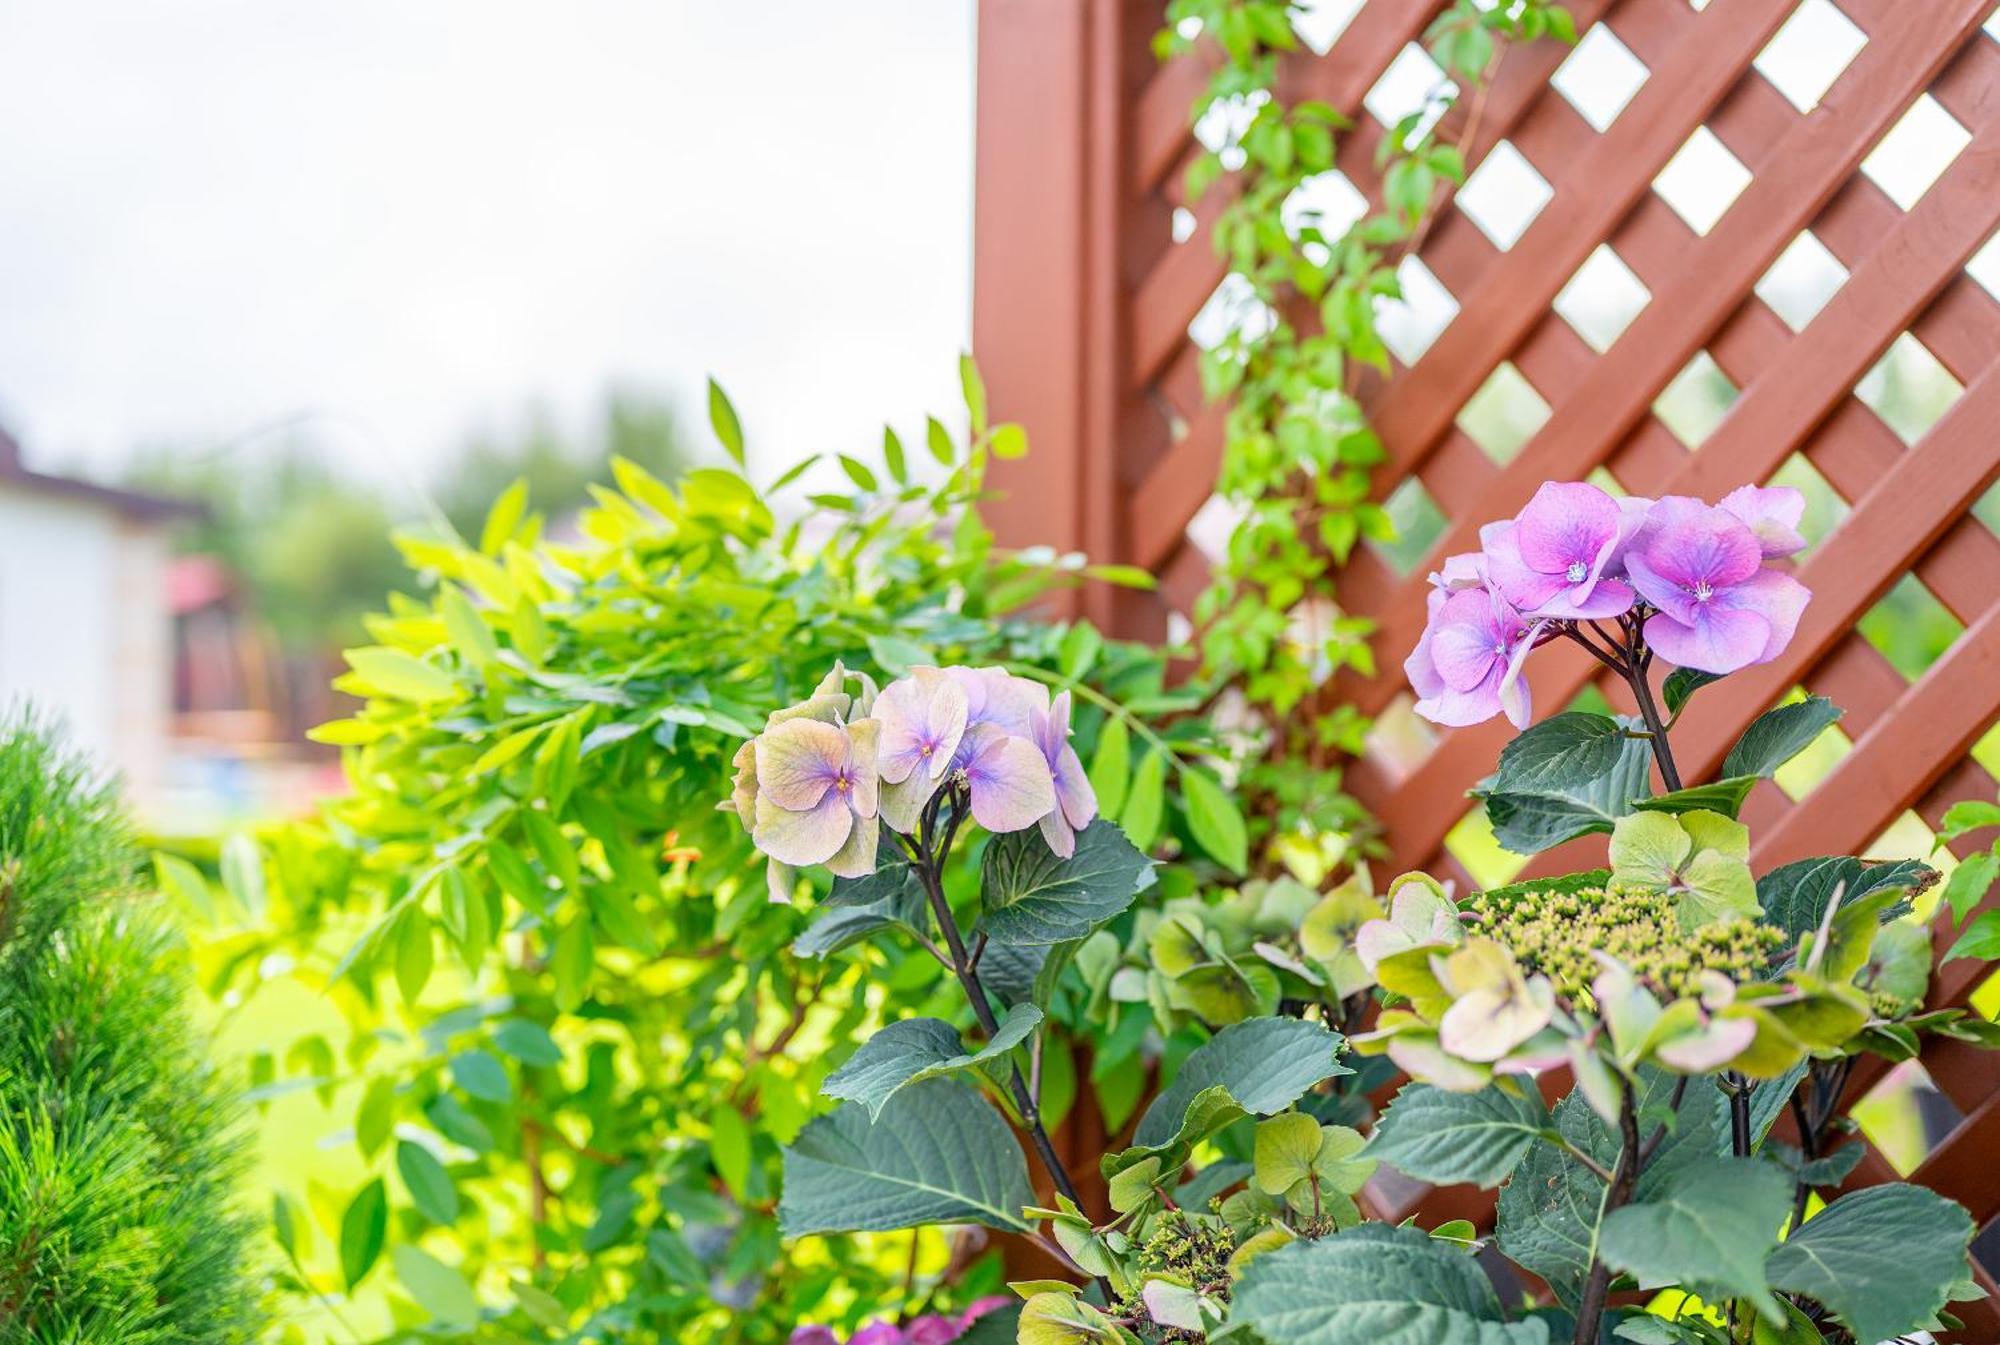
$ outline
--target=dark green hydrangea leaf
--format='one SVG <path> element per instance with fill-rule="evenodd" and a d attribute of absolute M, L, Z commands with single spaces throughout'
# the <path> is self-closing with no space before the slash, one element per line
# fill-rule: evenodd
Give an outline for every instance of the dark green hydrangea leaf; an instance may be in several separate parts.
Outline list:
<path fill-rule="evenodd" d="M 966 1051 L 957 1029 L 939 1019 L 924 1017 L 897 1021 L 881 1029 L 823 1083 L 821 1092 L 826 1096 L 861 1103 L 874 1119 L 901 1089 L 924 1080 L 993 1063 L 1004 1064 L 1007 1053 L 1028 1039 L 1042 1019 L 1042 1011 L 1030 1003 L 1013 1008 L 992 1039 L 975 1053 Z"/>
<path fill-rule="evenodd" d="M 1133 1138 L 1138 1145 L 1156 1145 L 1170 1138 L 1180 1127 L 1189 1104 L 1200 1092 L 1221 1085 L 1246 1113 L 1265 1116 L 1283 1109 L 1323 1079 L 1351 1072 L 1335 1060 L 1344 1039 L 1320 1023 L 1300 1019 L 1271 1017 L 1252 1019 L 1227 1027 L 1189 1056 L 1172 1082 L 1154 1101 L 1143 1116 Z"/>
<path fill-rule="evenodd" d="M 1031 945 L 1054 944 L 1085 937 L 1101 924 L 1124 911 L 1152 880 L 1152 864 L 1116 825 L 1100 818 L 1077 835 L 1074 854 L 1066 859 L 1056 856 L 1036 828 L 993 837 L 984 855 L 982 874 L 983 915 L 977 929 L 996 944 Z"/>
<path fill-rule="evenodd" d="M 1369 1152 L 1409 1176 L 1436 1184 L 1470 1182 L 1495 1188 L 1511 1174 L 1551 1121 L 1539 1093 L 1531 1086 L 1512 1089 L 1497 1085 L 1472 1093 L 1456 1093 L 1419 1083 L 1406 1085 L 1390 1105 L 1376 1129 Z"/>
<path fill-rule="evenodd" d="M 1842 1195 L 1773 1252 L 1766 1268 L 1773 1288 L 1806 1295 L 1838 1314 L 1858 1340 L 1886 1340 L 1926 1325 L 1945 1306 L 1949 1292 L 1967 1276 L 1967 1252 L 1975 1227 L 1964 1208 L 1923 1187 L 1895 1183 Z"/>

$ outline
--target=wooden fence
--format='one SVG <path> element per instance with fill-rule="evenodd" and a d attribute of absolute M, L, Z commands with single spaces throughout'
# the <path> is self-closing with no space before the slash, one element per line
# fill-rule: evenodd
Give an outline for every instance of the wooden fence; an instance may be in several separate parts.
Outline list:
<path fill-rule="evenodd" d="M 1704 779 L 1751 719 L 1797 687 L 1830 697 L 1848 711 L 1803 798 L 1765 781 L 1746 805 L 1759 871 L 1808 854 L 1867 853 L 1892 826 L 1920 838 L 1953 800 L 1993 797 L 2000 731 L 2000 310 L 2000 46 L 1990 0 L 1573 0 L 1580 47 L 1541 42 L 1506 54 L 1476 120 L 1443 128 L 1463 144 L 1474 175 L 1404 269 L 1410 303 L 1389 317 L 1402 361 L 1363 395 L 1389 455 L 1374 484 L 1412 531 L 1404 548 L 1362 548 L 1339 580 L 1342 607 L 1376 620 L 1380 678 L 1339 677 L 1321 693 L 1379 716 L 1380 730 L 1348 785 L 1382 822 L 1394 862 L 1472 881 L 1477 828 L 1466 795 L 1511 732 L 1503 723 L 1433 735 L 1413 720 L 1399 667 L 1423 623 L 1425 574 L 1441 555 L 1474 548 L 1479 525 L 1518 511 L 1541 481 L 1606 473 L 1631 494 L 1717 496 L 1739 484 L 1776 479 L 1809 487 L 1819 526 L 1798 571 L 1815 596 L 1784 657 L 1705 692 L 1684 728 L 1683 772 Z M 1158 635 L 1207 582 L 1201 535 L 1221 450 L 1223 414 L 1200 395 L 1197 341 L 1225 272 L 1206 235 L 1228 188 L 1185 202 L 1181 171 L 1198 151 L 1187 113 L 1208 72 L 1193 58 L 1157 66 L 1147 46 L 1162 17 L 1158 0 L 981 0 L 974 342 L 997 413 L 1026 423 L 1035 451 L 997 474 L 1002 538 L 1072 547 L 1156 573 L 1159 594 L 1084 594 L 1083 611 L 1122 634 Z M 1440 6 L 1432 0 L 1368 0 L 1315 10 L 1356 10 L 1327 50 L 1303 49 L 1281 67 L 1287 96 L 1323 98 L 1354 118 L 1337 162 L 1359 198 L 1380 199 L 1373 154 L 1398 90 L 1426 77 L 1414 43 Z M 1943 1041 L 1922 1056 L 1951 1122 L 1912 1175 L 1966 1203 L 1983 1228 L 2000 1214 L 2000 1059 Z M 1537 707 L 1558 709 L 1594 683 L 1616 705 L 1621 693 L 1581 651 L 1553 647 L 1531 666 Z M 1913 659 L 1880 636 L 1892 615 L 1921 616 L 1934 644 Z M 1937 1000 L 1962 1005 L 1978 987 L 1972 962 L 1944 966 Z M 1530 872 L 1582 867 L 1602 855 L 1601 837 L 1542 857 Z M 1968 1339 L 2000 1339 L 2000 1314 L 1987 1304 Z M 1895 1175 L 1872 1146 L 1855 1184 Z M 1851 1100 L 1884 1082 L 1877 1068 L 1857 1077 Z"/>

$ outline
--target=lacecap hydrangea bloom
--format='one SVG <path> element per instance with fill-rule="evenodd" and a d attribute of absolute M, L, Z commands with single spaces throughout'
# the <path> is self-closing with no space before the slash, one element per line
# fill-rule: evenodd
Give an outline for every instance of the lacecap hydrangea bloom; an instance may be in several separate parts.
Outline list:
<path fill-rule="evenodd" d="M 1523 665 L 1532 650 L 1557 637 L 1573 638 L 1604 657 L 1659 656 L 1679 666 L 1719 676 L 1774 659 L 1790 643 L 1810 594 L 1792 575 L 1767 563 L 1793 555 L 1805 545 L 1798 529 L 1805 501 L 1795 489 L 1745 486 L 1713 505 L 1689 497 L 1615 498 L 1590 483 L 1545 483 L 1518 516 L 1482 529 L 1480 552 L 1451 556 L 1431 578 L 1427 624 L 1405 667 L 1422 716 L 1449 727 L 1478 723 L 1502 713 L 1523 729 L 1533 716 Z M 1616 623 L 1616 636 L 1597 623 Z"/>
<path fill-rule="evenodd" d="M 945 1345 L 958 1340 L 979 1318 L 1014 1301 L 1007 1296 L 993 1296 L 978 1300 L 963 1312 L 955 1315 L 925 1314 L 904 1323 L 880 1321 L 861 1328 L 844 1345 Z M 790 1335 L 788 1345 L 842 1345 L 840 1337 L 829 1326 L 798 1326 Z"/>
<path fill-rule="evenodd" d="M 1070 740 L 1070 697 L 998 667 L 922 667 L 880 689 L 837 664 L 807 700 L 772 714 L 763 732 L 739 748 L 731 798 L 721 806 L 739 815 L 758 849 L 771 859 L 773 899 L 788 896 L 792 870 L 823 864 L 837 876 L 855 878 L 874 872 L 881 827 L 914 836 L 940 791 L 953 791 L 973 820 L 989 832 L 1006 833 L 1038 826 L 1054 854 L 1072 856 L 1076 833 L 1096 818 L 1097 800 Z"/>

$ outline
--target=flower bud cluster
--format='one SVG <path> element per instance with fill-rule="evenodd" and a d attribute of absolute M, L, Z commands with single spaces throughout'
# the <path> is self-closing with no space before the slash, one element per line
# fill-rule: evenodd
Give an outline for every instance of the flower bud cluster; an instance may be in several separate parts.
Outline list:
<path fill-rule="evenodd" d="M 1613 882 L 1573 889 L 1516 887 L 1475 894 L 1463 907 L 1472 929 L 1507 947 L 1529 973 L 1547 976 L 1560 995 L 1577 1000 L 1601 972 L 1600 953 L 1627 965 L 1635 977 L 1670 997 L 1699 995 L 1703 976 L 1713 972 L 1738 982 L 1753 980 L 1781 950 L 1785 939 L 1780 929 L 1741 915 L 1713 920 L 1686 931 L 1677 918 L 1675 897 L 1659 889 Z"/>

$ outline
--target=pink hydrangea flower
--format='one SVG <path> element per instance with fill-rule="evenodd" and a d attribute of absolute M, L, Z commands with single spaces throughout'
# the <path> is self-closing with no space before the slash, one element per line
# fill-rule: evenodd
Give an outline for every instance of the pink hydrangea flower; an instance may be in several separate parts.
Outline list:
<path fill-rule="evenodd" d="M 1052 776 L 1057 805 L 1040 819 L 1042 833 L 1053 853 L 1066 859 L 1074 854 L 1076 832 L 1088 826 L 1098 811 L 1093 788 L 1074 748 L 1070 744 L 1071 694 L 1066 689 L 1055 696 L 1049 710 L 1034 710 L 1031 716 L 1032 738 L 1043 754 Z"/>
<path fill-rule="evenodd" d="M 1657 502 L 1626 557 L 1626 569 L 1638 593 L 1658 611 L 1646 621 L 1645 634 L 1648 644 L 1673 664 L 1722 675 L 1775 658 L 1790 641 L 1810 594 L 1794 577 L 1763 566 L 1765 550 L 1756 533 L 1736 512 L 1686 497 L 1666 497 Z"/>
<path fill-rule="evenodd" d="M 774 723 L 755 741 L 753 752 L 756 785 L 752 839 L 759 850 L 780 863 L 793 866 L 825 864 L 838 876 L 861 877 L 873 872 L 877 845 L 878 785 L 876 767 L 878 725 L 869 719 L 842 726 L 803 716 Z"/>
<path fill-rule="evenodd" d="M 1527 616 L 1585 620 L 1615 617 L 1630 609 L 1635 598 L 1631 586 L 1616 576 L 1615 563 L 1646 515 L 1646 500 L 1619 501 L 1592 484 L 1545 482 L 1515 520 L 1482 532 L 1487 575 L 1510 604 Z"/>
<path fill-rule="evenodd" d="M 1015 736 L 1026 737 L 1032 733 L 1032 714 L 1038 709 L 1046 711 L 1049 705 L 1048 689 L 1038 682 L 1015 676 L 998 666 L 975 668 L 953 666 L 943 672 L 965 692 L 968 727 L 979 724 L 992 724 Z"/>
<path fill-rule="evenodd" d="M 1417 713 L 1447 727 L 1477 724 L 1503 712 L 1517 728 L 1526 728 L 1532 716 L 1528 687 L 1521 670 L 1542 625 L 1529 620 L 1494 589 L 1465 588 L 1453 591 L 1433 589 L 1428 602 L 1430 619 L 1416 648 L 1405 662 L 1405 671 L 1418 696 Z"/>
<path fill-rule="evenodd" d="M 973 817 L 985 830 L 997 834 L 1033 827 L 1057 807 L 1054 775 L 1040 748 L 1029 737 L 1017 736 L 990 722 L 978 724 L 964 736 L 951 768 L 963 777 Z"/>
<path fill-rule="evenodd" d="M 1759 487 L 1745 484 L 1726 496 L 1717 505 L 1742 521 L 1758 539 L 1762 553 L 1768 559 L 1788 557 L 1803 549 L 1806 541 L 1798 530 L 1803 517 L 1805 501 L 1801 491 L 1787 487 Z"/>

